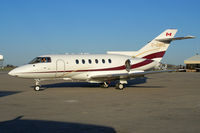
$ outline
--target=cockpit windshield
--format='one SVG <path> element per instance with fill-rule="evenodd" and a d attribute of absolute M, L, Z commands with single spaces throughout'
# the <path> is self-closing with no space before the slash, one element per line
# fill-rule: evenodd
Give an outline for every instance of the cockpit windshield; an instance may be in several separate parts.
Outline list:
<path fill-rule="evenodd" d="M 30 63 L 29 61 L 29 64 L 42 63 L 47 63 L 51 62 L 51 58 L 49 57 L 38 57 L 34 58 Z"/>

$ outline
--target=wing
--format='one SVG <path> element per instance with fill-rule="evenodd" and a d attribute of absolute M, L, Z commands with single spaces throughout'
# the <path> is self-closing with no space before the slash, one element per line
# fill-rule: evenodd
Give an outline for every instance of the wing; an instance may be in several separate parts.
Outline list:
<path fill-rule="evenodd" d="M 163 70 L 161 71 L 134 71 L 127 73 L 113 74 L 109 74 L 95 75 L 90 77 L 89 81 L 102 81 L 102 82 L 118 80 L 123 79 L 127 80 L 139 77 L 143 77 L 145 75 L 149 74 L 153 74 L 167 72 L 172 72 L 175 70 Z"/>

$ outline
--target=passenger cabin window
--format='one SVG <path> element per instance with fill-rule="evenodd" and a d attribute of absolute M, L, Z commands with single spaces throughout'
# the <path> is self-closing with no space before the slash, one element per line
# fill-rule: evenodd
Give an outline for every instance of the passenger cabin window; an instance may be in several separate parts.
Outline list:
<path fill-rule="evenodd" d="M 76 60 L 76 64 L 79 64 L 79 60 L 77 58 Z"/>
<path fill-rule="evenodd" d="M 88 62 L 90 65 L 92 63 L 91 59 L 89 59 Z"/>
<path fill-rule="evenodd" d="M 98 60 L 96 59 L 95 58 L 95 63 L 98 64 Z"/>
<path fill-rule="evenodd" d="M 85 64 L 85 60 L 83 59 L 82 58 L 82 63 Z"/>
<path fill-rule="evenodd" d="M 29 61 L 29 64 L 42 63 L 50 63 L 51 62 L 51 58 L 49 57 L 38 57 L 34 58 L 30 63 Z"/>
<path fill-rule="evenodd" d="M 102 61 L 103 65 L 105 62 L 105 60 L 103 58 Z"/>
<path fill-rule="evenodd" d="M 107 60 L 109 61 L 107 62 L 112 63 L 112 60 L 110 59 Z"/>

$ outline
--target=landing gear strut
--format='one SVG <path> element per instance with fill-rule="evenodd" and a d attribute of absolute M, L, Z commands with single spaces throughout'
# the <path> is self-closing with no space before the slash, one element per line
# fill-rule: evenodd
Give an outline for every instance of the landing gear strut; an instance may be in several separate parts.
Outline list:
<path fill-rule="evenodd" d="M 35 79 L 35 84 L 36 84 L 34 88 L 35 91 L 40 91 L 41 88 L 40 83 L 40 79 Z"/>
<path fill-rule="evenodd" d="M 109 86 L 110 85 L 106 82 L 105 82 L 101 84 L 101 87 L 104 88 L 108 88 Z"/>

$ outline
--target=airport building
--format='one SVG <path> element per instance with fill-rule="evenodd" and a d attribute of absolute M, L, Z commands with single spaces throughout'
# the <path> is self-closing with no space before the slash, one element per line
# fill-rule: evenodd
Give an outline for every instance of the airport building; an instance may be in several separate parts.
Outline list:
<path fill-rule="evenodd" d="M 0 69 L 4 68 L 3 67 L 3 59 L 4 61 L 3 55 L 0 55 Z"/>
<path fill-rule="evenodd" d="M 196 54 L 196 55 L 185 60 L 184 59 L 184 64 L 186 64 L 186 69 L 191 70 L 198 71 L 199 73 L 200 69 L 200 55 L 198 54 Z"/>

